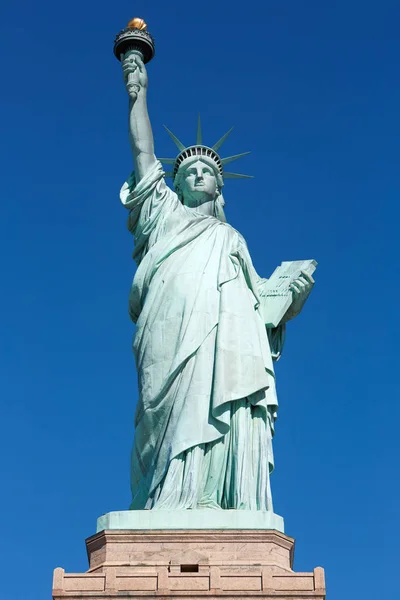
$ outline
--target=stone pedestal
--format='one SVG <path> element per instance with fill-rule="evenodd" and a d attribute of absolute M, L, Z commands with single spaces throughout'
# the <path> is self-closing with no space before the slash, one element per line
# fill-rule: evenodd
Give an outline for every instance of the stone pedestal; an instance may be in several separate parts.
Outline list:
<path fill-rule="evenodd" d="M 53 600 L 113 599 L 128 600 L 138 596 L 173 598 L 185 596 L 197 600 L 205 597 L 230 599 L 261 597 L 266 600 L 270 599 L 291 600 L 324 600 L 326 595 L 323 568 L 317 567 L 313 572 L 297 573 L 292 570 L 294 543 L 293 539 L 275 530 L 205 530 L 103 530 L 86 540 L 90 568 L 86 573 L 66 573 L 60 568 L 54 569 Z"/>

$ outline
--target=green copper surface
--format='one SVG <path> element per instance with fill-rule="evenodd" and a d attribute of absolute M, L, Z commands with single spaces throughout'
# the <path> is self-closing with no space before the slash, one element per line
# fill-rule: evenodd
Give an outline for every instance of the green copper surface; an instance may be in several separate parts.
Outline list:
<path fill-rule="evenodd" d="M 223 508 L 240 523 L 278 522 L 280 518 L 273 513 L 270 477 L 274 464 L 272 443 L 278 406 L 273 362 L 281 356 L 287 320 L 299 314 L 313 286 L 311 271 L 302 270 L 302 262 L 284 263 L 270 281 L 259 276 L 254 267 L 244 237 L 226 222 L 223 193 L 224 177 L 240 178 L 244 176 L 224 172 L 217 152 L 231 131 L 227 132 L 208 153 L 203 154 L 201 124 L 198 120 L 197 139 L 201 154 L 192 155 L 172 132 L 166 129 L 180 152 L 180 162 L 174 162 L 174 191 L 166 185 L 164 170 L 155 155 L 153 136 L 147 109 L 147 72 L 138 54 L 127 54 L 122 64 L 129 100 L 129 131 L 135 169 L 121 189 L 121 201 L 129 212 L 128 226 L 135 243 L 134 257 L 137 267 L 129 299 L 130 315 L 136 326 L 133 348 L 138 372 L 139 397 L 135 419 L 135 437 L 131 459 L 132 509 L 139 511 L 131 519 L 140 518 L 142 509 L 154 509 L 148 518 L 154 524 L 170 511 L 190 510 L 183 521 L 185 526 L 214 512 L 212 523 L 224 522 Z M 129 514 L 108 520 L 128 522 Z M 224 160 L 228 163 L 241 155 L 237 155 Z"/>

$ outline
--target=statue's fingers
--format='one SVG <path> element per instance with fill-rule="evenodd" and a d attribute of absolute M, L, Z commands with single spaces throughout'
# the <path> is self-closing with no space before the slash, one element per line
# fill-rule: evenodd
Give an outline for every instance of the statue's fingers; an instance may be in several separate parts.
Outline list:
<path fill-rule="evenodd" d="M 122 67 L 124 70 L 128 69 L 134 71 L 139 67 L 133 62 L 128 60 L 123 63 Z"/>
<path fill-rule="evenodd" d="M 311 285 L 307 278 L 303 278 L 302 276 L 300 276 L 297 281 L 300 283 L 304 291 L 307 291 L 311 289 Z"/>
<path fill-rule="evenodd" d="M 301 276 L 305 278 L 311 285 L 314 285 L 315 281 L 311 275 L 305 271 L 301 271 Z"/>
<path fill-rule="evenodd" d="M 298 279 L 302 284 L 307 285 L 308 285 L 308 281 L 309 280 L 305 279 L 301 274 Z"/>
<path fill-rule="evenodd" d="M 125 65 L 129 65 L 135 68 L 136 68 L 137 64 L 136 66 L 135 58 L 136 57 L 127 55 L 124 60 L 123 64 Z"/>
<path fill-rule="evenodd" d="M 306 282 L 299 277 L 295 279 L 294 283 L 298 286 L 299 286 L 302 291 L 306 286 Z"/>
<path fill-rule="evenodd" d="M 135 58 L 136 63 L 140 71 L 143 72 L 145 71 L 145 67 L 144 63 L 142 59 L 139 55 L 136 55 Z"/>
<path fill-rule="evenodd" d="M 127 80 L 132 77 L 135 73 L 136 69 L 128 68 L 127 68 L 123 70 L 123 74 L 125 79 Z"/>
<path fill-rule="evenodd" d="M 133 72 L 134 71 L 130 68 L 125 66 L 123 68 L 123 72 L 124 76 L 127 76 L 128 74 Z"/>
<path fill-rule="evenodd" d="M 301 292 L 299 287 L 297 287 L 296 282 L 292 282 L 290 286 L 290 289 L 296 296 L 300 294 Z"/>
<path fill-rule="evenodd" d="M 130 60 L 130 61 L 138 65 L 139 64 L 142 62 L 141 57 L 137 51 L 134 50 L 130 51 L 128 55 Z"/>
<path fill-rule="evenodd" d="M 129 69 L 123 69 L 123 75 L 124 79 L 126 79 L 127 80 L 130 74 L 134 72 L 133 71 Z"/>

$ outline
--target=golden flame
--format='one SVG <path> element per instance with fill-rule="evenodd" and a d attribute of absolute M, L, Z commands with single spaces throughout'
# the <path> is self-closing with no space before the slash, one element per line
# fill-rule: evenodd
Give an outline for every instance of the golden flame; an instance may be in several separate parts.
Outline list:
<path fill-rule="evenodd" d="M 131 29 L 135 29 L 144 30 L 147 28 L 147 25 L 143 19 L 139 18 L 133 18 L 128 22 L 127 27 L 127 28 Z"/>

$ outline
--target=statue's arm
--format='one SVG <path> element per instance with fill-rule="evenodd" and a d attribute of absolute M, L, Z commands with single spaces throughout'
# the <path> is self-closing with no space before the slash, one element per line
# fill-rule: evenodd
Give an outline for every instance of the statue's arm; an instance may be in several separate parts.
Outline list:
<path fill-rule="evenodd" d="M 282 322 L 275 327 L 270 327 L 266 325 L 266 332 L 270 347 L 272 359 L 277 362 L 281 356 L 285 342 L 286 330 L 286 324 Z M 264 320 L 264 323 L 267 323 L 268 319 L 266 319 L 267 307 L 267 298 L 264 297 L 262 291 L 268 280 L 259 276 L 257 272 L 254 269 L 254 276 L 260 299 L 260 310 Z"/>
<path fill-rule="evenodd" d="M 144 64 L 139 55 L 133 52 L 127 53 L 122 60 L 122 65 L 125 83 L 129 98 L 129 137 L 133 155 L 136 178 L 137 184 L 141 180 L 156 163 L 153 134 L 147 108 L 147 97 L 148 81 L 147 72 Z"/>
<path fill-rule="evenodd" d="M 282 354 L 285 341 L 286 333 L 286 323 L 282 323 L 274 328 L 270 328 L 266 327 L 266 330 L 270 346 L 271 354 L 273 361 L 278 361 Z"/>

